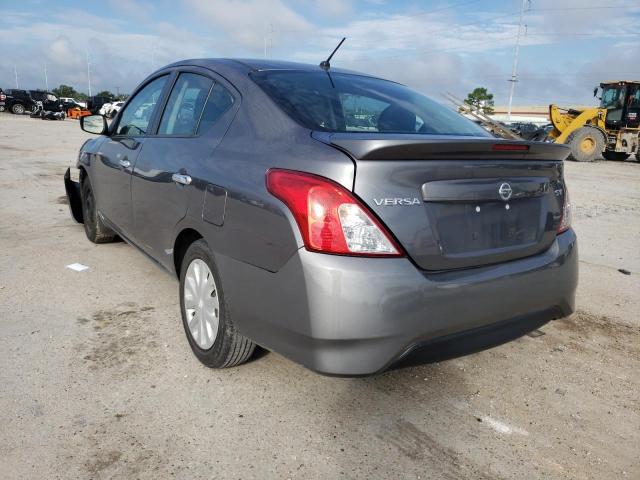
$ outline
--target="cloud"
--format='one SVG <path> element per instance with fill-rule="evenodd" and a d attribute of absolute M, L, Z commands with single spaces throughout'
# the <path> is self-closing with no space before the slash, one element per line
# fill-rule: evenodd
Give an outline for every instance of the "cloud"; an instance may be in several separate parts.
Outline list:
<path fill-rule="evenodd" d="M 124 15 L 127 17 L 138 20 L 143 19 L 148 19 L 151 13 L 155 12 L 155 5 L 151 2 L 135 0 L 109 0 L 109 4 L 114 13 Z"/>
<path fill-rule="evenodd" d="M 353 6 L 351 2 L 347 0 L 315 0 L 315 10 L 321 15 L 329 17 L 342 18 L 352 13 Z"/>
<path fill-rule="evenodd" d="M 263 51 L 265 43 L 265 38 L 270 37 L 272 29 L 281 33 L 286 38 L 290 38 L 312 29 L 312 24 L 280 0 L 186 0 L 186 6 L 194 12 L 194 18 L 220 29 L 240 46 L 256 53 Z M 220 47 L 223 52 L 229 50 L 229 44 Z"/>
<path fill-rule="evenodd" d="M 317 64 L 331 52 L 343 35 L 348 39 L 331 62 L 334 66 L 364 71 L 395 80 L 436 96 L 447 91 L 462 96 L 476 86 L 486 86 L 495 94 L 497 103 L 506 102 L 519 12 L 516 4 L 513 11 L 496 10 L 488 1 L 486 9 L 468 13 L 456 8 L 402 5 L 374 0 L 363 2 L 324 0 L 179 0 L 172 2 L 150 2 L 146 0 L 109 0 L 107 12 L 89 5 L 85 8 L 67 8 L 43 17 L 21 5 L 4 10 L 0 19 L 0 43 L 3 47 L 3 60 L 0 64 L 0 86 L 13 85 L 13 65 L 17 65 L 22 85 L 29 88 L 44 87 L 43 65 L 47 64 L 50 85 L 76 82 L 78 89 L 87 87 L 85 48 L 91 56 L 92 82 L 95 90 L 119 86 L 121 91 L 129 91 L 155 68 L 180 59 L 199 57 L 263 57 L 266 39 L 269 56 Z M 632 76 L 640 54 L 637 29 L 640 18 L 640 7 L 613 8 L 599 0 L 536 0 L 525 16 L 527 32 L 522 38 L 519 81 L 516 87 L 516 103 L 589 103 L 593 85 L 603 80 Z M 73 18 L 73 28 L 69 28 L 69 18 Z"/>

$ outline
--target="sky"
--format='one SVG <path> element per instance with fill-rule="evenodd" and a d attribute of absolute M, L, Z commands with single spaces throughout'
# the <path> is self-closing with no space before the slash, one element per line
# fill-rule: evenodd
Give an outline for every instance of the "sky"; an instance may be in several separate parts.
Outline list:
<path fill-rule="evenodd" d="M 477 86 L 487 87 L 495 97 L 496 105 L 507 104 L 522 0 L 399 0 L 84 0 L 32 1 L 0 0 L 0 88 L 15 88 L 17 70 L 19 88 L 45 88 L 45 67 L 49 88 L 66 83 L 86 93 L 88 89 L 87 56 L 89 60 L 92 93 L 105 90 L 127 94 L 152 71 L 177 60 L 208 57 L 267 58 L 315 63 L 325 59 L 344 35 L 347 40 L 331 62 L 333 66 L 358 70 L 403 83 L 442 102 L 445 92 L 463 97 Z M 603 80 L 640 79 L 640 0 L 525 0 L 514 105 L 593 104 L 593 88 Z"/>

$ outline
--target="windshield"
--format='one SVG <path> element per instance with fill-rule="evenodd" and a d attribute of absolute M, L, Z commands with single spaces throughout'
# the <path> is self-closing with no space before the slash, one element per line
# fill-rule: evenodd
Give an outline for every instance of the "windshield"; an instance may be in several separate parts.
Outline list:
<path fill-rule="evenodd" d="M 600 106 L 602 108 L 623 108 L 623 101 L 626 88 L 625 86 L 604 86 L 603 88 Z"/>
<path fill-rule="evenodd" d="M 309 129 L 332 132 L 372 132 L 480 136 L 490 136 L 485 130 L 455 112 L 404 86 L 390 81 L 350 74 L 337 73 L 278 70 L 257 72 L 250 74 L 255 82 L 292 118 Z"/>

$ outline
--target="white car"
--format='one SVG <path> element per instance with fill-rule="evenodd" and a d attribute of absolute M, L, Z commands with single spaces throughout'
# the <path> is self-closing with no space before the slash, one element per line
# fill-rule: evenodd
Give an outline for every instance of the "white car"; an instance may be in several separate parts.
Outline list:
<path fill-rule="evenodd" d="M 102 105 L 98 112 L 100 115 L 107 116 L 111 109 L 112 104 L 110 103 L 106 103 Z"/>
<path fill-rule="evenodd" d="M 119 101 L 112 104 L 111 103 L 111 108 L 108 114 L 108 116 L 112 118 L 117 114 L 124 104 L 126 102 L 122 101 Z"/>
<path fill-rule="evenodd" d="M 83 102 L 71 97 L 61 97 L 60 100 L 64 103 L 71 103 L 75 104 L 79 107 L 83 108 L 83 109 L 87 107 L 87 103 Z"/>
<path fill-rule="evenodd" d="M 124 104 L 124 101 L 117 101 L 119 102 L 108 103 L 104 104 L 101 108 L 98 113 L 108 118 L 113 118 Z"/>

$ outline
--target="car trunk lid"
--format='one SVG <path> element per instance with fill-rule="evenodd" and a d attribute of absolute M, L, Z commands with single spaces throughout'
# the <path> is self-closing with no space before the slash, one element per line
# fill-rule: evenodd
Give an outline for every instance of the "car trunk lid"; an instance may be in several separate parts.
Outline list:
<path fill-rule="evenodd" d="M 353 190 L 385 224 L 417 265 L 425 270 L 441 270 L 473 267 L 512 260 L 536 254 L 549 248 L 554 241 L 561 218 L 565 193 L 562 162 L 569 152 L 565 146 L 532 142 L 517 142 L 491 138 L 412 135 L 328 133 L 313 132 L 314 137 L 347 153 L 357 165 Z"/>

